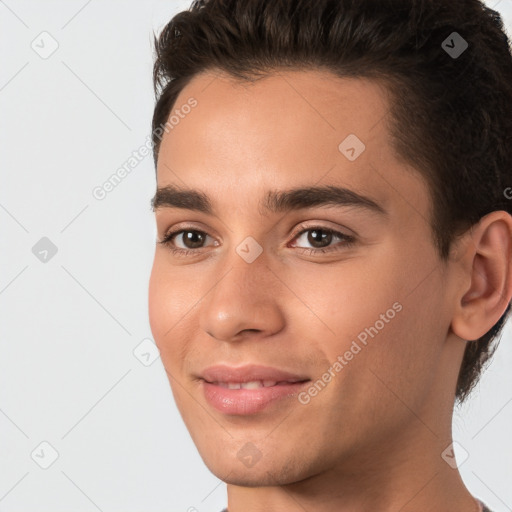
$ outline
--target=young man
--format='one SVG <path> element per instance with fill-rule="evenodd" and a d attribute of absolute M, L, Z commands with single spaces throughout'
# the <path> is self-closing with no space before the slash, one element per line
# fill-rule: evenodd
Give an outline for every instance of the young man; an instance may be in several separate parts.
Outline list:
<path fill-rule="evenodd" d="M 476 0 L 204 0 L 174 17 L 156 40 L 155 87 L 158 97 L 152 123 L 158 189 L 153 200 L 159 238 L 149 288 L 150 323 L 179 411 L 207 467 L 227 484 L 229 512 L 285 511 L 290 512 L 476 512 L 489 509 L 466 489 L 456 465 L 451 433 L 453 406 L 468 396 L 495 347 L 512 298 L 512 176 L 512 56 L 499 15 Z"/>

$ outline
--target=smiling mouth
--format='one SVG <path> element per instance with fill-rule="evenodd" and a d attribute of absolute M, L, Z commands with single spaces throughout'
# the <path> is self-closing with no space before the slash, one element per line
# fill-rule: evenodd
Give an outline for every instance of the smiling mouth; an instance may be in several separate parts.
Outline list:
<path fill-rule="evenodd" d="M 265 387 L 271 387 L 281 385 L 287 385 L 300 383 L 308 381 L 306 380 L 283 381 L 265 380 L 254 380 L 256 381 L 242 382 L 208 382 L 211 384 L 216 385 L 223 388 L 230 389 L 257 389 Z"/>
<path fill-rule="evenodd" d="M 274 404 L 270 411 L 276 414 L 283 412 L 283 407 L 292 407 L 295 402 L 289 400 L 298 394 L 304 386 L 309 386 L 310 379 L 304 380 L 283 381 L 269 380 L 258 380 L 242 382 L 212 382 L 202 379 L 204 396 L 209 405 L 225 415 L 250 416 L 261 413 Z M 284 400 L 288 400 L 284 406 L 277 407 L 279 401 L 282 405 Z"/>

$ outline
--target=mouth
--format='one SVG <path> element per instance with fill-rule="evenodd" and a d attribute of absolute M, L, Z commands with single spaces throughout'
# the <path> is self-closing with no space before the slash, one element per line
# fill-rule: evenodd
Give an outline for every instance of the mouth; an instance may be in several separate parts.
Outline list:
<path fill-rule="evenodd" d="M 222 364 L 205 370 L 200 377 L 204 396 L 209 405 L 219 412 L 228 415 L 254 415 L 261 412 L 265 409 L 270 409 L 272 405 L 283 404 L 286 400 L 297 395 L 311 380 L 310 378 L 275 368 L 253 365 L 241 367 L 229 367 Z M 296 402 L 288 400 L 290 405 Z M 278 411 L 283 411 L 281 406 Z M 278 408 L 274 407 L 275 412 Z"/>
<path fill-rule="evenodd" d="M 285 385 L 294 384 L 303 382 L 307 382 L 309 380 L 294 380 L 286 381 L 264 380 L 253 380 L 255 381 L 241 382 L 214 382 L 204 381 L 211 384 L 227 389 L 257 389 L 265 387 L 265 388 L 269 387 Z"/>
<path fill-rule="evenodd" d="M 252 364 L 236 367 L 220 364 L 205 369 L 198 377 L 210 383 L 233 384 L 252 384 L 260 381 L 264 387 L 266 382 L 268 386 L 272 386 L 282 382 L 295 383 L 300 381 L 309 380 L 308 376 L 272 367 Z"/>

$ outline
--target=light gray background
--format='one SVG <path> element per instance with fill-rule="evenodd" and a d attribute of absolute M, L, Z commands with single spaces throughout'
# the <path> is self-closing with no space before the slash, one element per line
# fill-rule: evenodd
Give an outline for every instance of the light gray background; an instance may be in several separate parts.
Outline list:
<path fill-rule="evenodd" d="M 152 61 L 152 31 L 158 32 L 173 14 L 191 5 L 189 1 L 46 1 L 0 0 L 0 145 L 2 184 L 0 191 L 0 306 L 1 310 L 0 363 L 0 512 L 186 511 L 217 512 L 226 504 L 225 485 L 207 470 L 192 443 L 173 402 L 168 381 L 159 358 L 146 367 L 153 355 L 147 307 L 147 289 L 156 235 L 150 204 L 155 185 L 155 174 L 150 154 L 112 191 L 101 201 L 91 191 L 105 182 L 148 139 L 154 101 L 151 81 Z M 462 446 L 470 455 L 459 467 L 467 487 L 497 512 L 512 511 L 512 334 L 509 324 L 494 359 L 469 403 L 454 418 L 455 453 L 462 459 Z M 58 248 L 56 254 L 43 263 L 33 252 L 33 247 L 45 236 Z M 512 0 L 486 2 L 503 13 L 508 29 L 512 33 Z M 48 442 L 59 456 L 47 470 L 39 466 L 52 462 L 52 449 L 40 443 Z M 55 52 L 45 58 L 52 45 L 59 44 Z"/>

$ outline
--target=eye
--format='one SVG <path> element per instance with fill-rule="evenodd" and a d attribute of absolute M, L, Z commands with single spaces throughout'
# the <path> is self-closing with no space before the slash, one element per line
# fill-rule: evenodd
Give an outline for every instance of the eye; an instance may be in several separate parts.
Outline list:
<path fill-rule="evenodd" d="M 294 240 L 302 240 L 302 243 L 312 244 L 313 248 L 299 248 L 301 252 L 309 254 L 323 253 L 343 250 L 343 248 L 351 247 L 356 241 L 354 237 L 342 233 L 322 226 L 309 226 L 298 233 L 294 238 Z M 333 241 L 337 239 L 342 242 L 342 243 L 337 246 L 330 246 Z"/>
<path fill-rule="evenodd" d="M 339 251 L 352 246 L 356 241 L 355 237 L 344 234 L 326 227 L 318 226 L 312 226 L 306 227 L 302 225 L 302 230 L 294 236 L 293 240 L 299 240 L 303 239 L 301 243 L 308 243 L 312 245 L 312 248 L 296 247 L 302 253 L 313 254 Z M 208 234 L 202 231 L 190 228 L 186 228 L 168 232 L 159 243 L 169 248 L 174 255 L 181 256 L 186 256 L 199 253 L 203 246 L 207 238 L 211 238 Z M 337 240 L 340 241 L 337 246 L 331 246 L 332 242 Z M 176 240 L 185 247 L 176 247 Z M 218 246 L 218 241 L 214 243 Z"/>
<path fill-rule="evenodd" d="M 201 246 L 209 235 L 205 232 L 194 229 L 179 229 L 181 230 L 172 231 L 166 234 L 162 240 L 158 242 L 158 243 L 170 248 L 173 253 L 177 255 L 188 255 L 192 253 L 197 253 Z M 175 240 L 179 240 L 181 236 L 181 243 L 185 246 L 184 248 L 176 247 Z"/>

